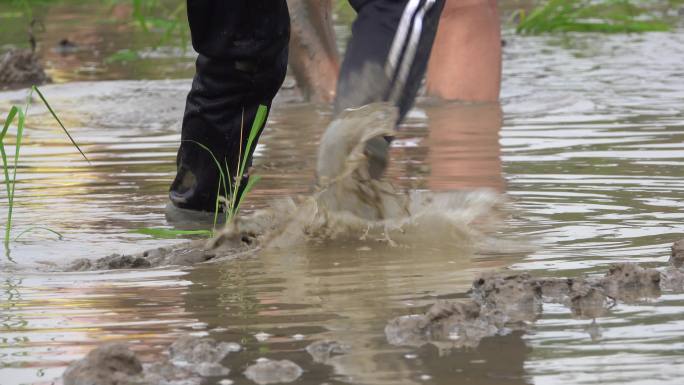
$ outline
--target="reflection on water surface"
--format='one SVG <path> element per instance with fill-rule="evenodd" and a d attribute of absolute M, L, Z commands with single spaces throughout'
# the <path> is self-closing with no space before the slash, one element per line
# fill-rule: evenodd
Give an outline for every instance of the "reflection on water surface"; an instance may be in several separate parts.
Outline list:
<path fill-rule="evenodd" d="M 307 370 L 300 383 L 560 384 L 595 383 L 629 384 L 679 383 L 684 372 L 684 295 L 668 293 L 648 302 L 619 306 L 595 322 L 573 319 L 568 308 L 546 303 L 543 317 L 527 332 L 485 339 L 477 350 L 441 351 L 434 347 L 399 348 L 388 345 L 382 332 L 388 318 L 420 311 L 437 298 L 463 298 L 473 276 L 483 270 L 508 266 L 542 275 L 565 276 L 602 273 L 610 262 L 627 261 L 663 264 L 669 245 L 683 234 L 684 158 L 684 33 L 678 32 L 637 35 L 506 38 L 502 106 L 444 106 L 425 99 L 412 111 L 394 146 L 390 177 L 399 187 L 440 190 L 485 187 L 508 193 L 516 209 L 502 230 L 507 239 L 527 239 L 526 244 L 500 243 L 494 253 L 475 248 L 389 248 L 381 244 L 315 245 L 263 253 L 253 258 L 185 269 L 89 273 L 37 273 L 76 258 L 133 252 L 174 242 L 127 232 L 133 228 L 169 226 L 165 215 L 166 191 L 174 172 L 174 160 L 187 80 L 93 82 L 48 86 L 43 89 L 94 163 L 84 163 L 40 107 L 33 107 L 20 169 L 15 217 L 17 231 L 38 223 L 66 234 L 62 242 L 45 233 L 34 233 L 13 244 L 11 253 L 16 265 L 3 260 L 0 278 L 0 372 L 3 384 L 51 383 L 69 363 L 103 341 L 127 340 L 150 362 L 179 334 L 193 332 L 243 344 L 247 351 L 230 358 L 231 378 L 236 384 L 249 383 L 240 372 L 260 356 L 291 359 Z M 331 114 L 327 108 L 295 103 L 284 94 L 275 109 L 257 153 L 256 168 L 264 178 L 248 202 L 250 209 L 264 206 L 273 198 L 310 191 L 317 141 Z M 335 339 L 352 345 L 352 353 L 335 357 L 329 366 L 314 363 L 303 347 L 319 339 Z M 0 106 L 21 101 L 25 91 L 0 93 Z"/>

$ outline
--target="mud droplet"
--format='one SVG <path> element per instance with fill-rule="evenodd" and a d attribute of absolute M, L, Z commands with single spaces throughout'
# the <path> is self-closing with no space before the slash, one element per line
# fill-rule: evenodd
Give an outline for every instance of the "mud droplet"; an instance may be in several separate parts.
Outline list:
<path fill-rule="evenodd" d="M 346 354 L 351 351 L 351 347 L 345 344 L 340 343 L 336 341 L 323 340 L 321 341 L 317 341 L 313 343 L 306 347 L 306 351 L 310 354 L 315 362 L 320 363 L 327 363 L 330 358 L 334 355 Z"/>
<path fill-rule="evenodd" d="M 256 364 L 250 366 L 245 370 L 244 375 L 250 380 L 260 385 L 292 382 L 296 380 L 302 375 L 303 371 L 297 364 L 288 360 L 275 361 L 265 358 L 261 358 L 257 360 Z"/>
<path fill-rule="evenodd" d="M 264 332 L 261 332 L 254 335 L 254 337 L 260 342 L 264 342 L 270 338 L 272 337 L 272 335 Z"/>

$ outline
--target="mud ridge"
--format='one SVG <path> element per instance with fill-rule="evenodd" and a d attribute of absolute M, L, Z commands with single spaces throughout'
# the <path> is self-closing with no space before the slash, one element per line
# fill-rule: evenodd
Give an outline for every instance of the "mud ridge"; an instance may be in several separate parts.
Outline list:
<path fill-rule="evenodd" d="M 574 317 L 580 319 L 594 319 L 607 315 L 612 307 L 619 303 L 635 303 L 658 298 L 662 292 L 684 293 L 684 269 L 681 264 L 684 240 L 673 245 L 670 265 L 662 268 L 647 268 L 635 263 L 621 263 L 611 265 L 603 277 L 569 278 L 536 278 L 527 273 L 499 272 L 485 274 L 475 280 L 470 291 L 470 299 L 457 301 L 438 301 L 423 314 L 412 314 L 397 317 L 389 321 L 385 328 L 386 340 L 393 345 L 418 347 L 429 343 L 445 349 L 477 347 L 483 338 L 498 335 L 505 335 L 514 330 L 525 330 L 542 315 L 543 303 L 557 303 L 569 308 Z"/>
<path fill-rule="evenodd" d="M 470 292 L 470 299 L 453 301 L 441 300 L 429 307 L 425 313 L 400 316 L 389 321 L 384 330 L 387 341 L 392 345 L 419 347 L 430 343 L 442 350 L 477 347 L 483 338 L 527 330 L 541 316 L 544 303 L 557 303 L 568 307 L 576 319 L 593 319 L 592 326 L 596 328 L 596 318 L 604 316 L 619 302 L 630 303 L 645 301 L 659 297 L 662 292 L 684 293 L 684 268 L 680 263 L 684 240 L 673 244 L 669 267 L 650 268 L 634 263 L 612 264 L 602 277 L 556 278 L 538 278 L 524 272 L 496 272 L 484 274 L 474 280 Z M 63 385 L 109 385 L 122 384 L 155 385 L 172 383 L 178 385 L 200 385 L 206 377 L 226 377 L 231 371 L 223 364 L 230 355 L 242 351 L 238 343 L 218 342 L 210 338 L 183 336 L 173 343 L 160 361 L 143 365 L 126 344 L 116 343 L 104 344 L 92 351 L 84 358 L 71 364 L 63 375 Z M 245 369 L 243 375 L 259 385 L 297 381 L 303 374 L 301 367 L 289 360 L 273 360 L 261 357 Z M 350 346 L 336 341 L 320 340 L 305 347 L 315 363 L 330 364 L 332 357 L 351 353 Z M 108 259 L 118 264 L 122 260 L 136 262 L 135 258 L 118 257 Z"/>

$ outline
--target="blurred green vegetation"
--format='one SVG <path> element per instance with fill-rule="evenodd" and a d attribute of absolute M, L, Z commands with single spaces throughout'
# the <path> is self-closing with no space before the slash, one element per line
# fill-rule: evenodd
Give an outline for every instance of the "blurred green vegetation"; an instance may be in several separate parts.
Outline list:
<path fill-rule="evenodd" d="M 132 10 L 129 20 L 115 20 L 119 22 L 127 23 L 155 36 L 157 46 L 166 45 L 174 45 L 182 47 L 186 47 L 189 40 L 189 28 L 187 22 L 185 0 L 104 0 L 95 6 L 104 12 L 93 14 L 93 23 L 113 22 L 110 11 L 117 5 L 128 4 Z M 32 22 L 40 25 L 47 16 L 51 6 L 73 5 L 94 6 L 82 0 L 0 0 L 0 32 L 16 35 L 27 33 Z M 28 42 L 28 34 L 24 39 Z"/>
<path fill-rule="evenodd" d="M 592 32 L 615 33 L 627 33 L 657 31 L 669 31 L 681 17 L 679 13 L 679 7 L 684 4 L 684 0 L 601 0 L 549 0 L 543 2 L 537 7 L 528 13 L 522 10 L 516 15 L 520 18 L 515 31 L 521 34 L 537 34 L 555 32 Z"/>

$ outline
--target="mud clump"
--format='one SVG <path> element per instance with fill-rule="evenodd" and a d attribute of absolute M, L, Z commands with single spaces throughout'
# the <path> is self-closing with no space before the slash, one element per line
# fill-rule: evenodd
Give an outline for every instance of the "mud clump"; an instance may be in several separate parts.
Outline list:
<path fill-rule="evenodd" d="M 340 355 L 349 353 L 352 350 L 349 346 L 335 341 L 325 340 L 321 340 L 323 341 L 318 341 L 311 344 L 306 347 L 306 350 L 311 356 L 316 363 L 321 363 L 325 364 L 335 355 Z"/>
<path fill-rule="evenodd" d="M 619 301 L 627 303 L 660 296 L 661 289 L 676 292 L 684 292 L 684 271 L 673 266 L 661 270 L 643 267 L 633 263 L 612 264 L 605 276 L 598 278 L 537 278 L 525 273 L 488 273 L 473 281 L 470 301 L 439 301 L 429 308 L 426 313 L 400 316 L 389 321 L 385 328 L 386 339 L 392 345 L 417 347 L 430 343 L 438 346 L 459 347 L 476 347 L 482 338 L 506 334 L 515 329 L 524 330 L 528 323 L 536 321 L 542 312 L 543 302 L 558 303 L 568 307 L 575 318 L 594 320 L 605 315 Z"/>
<path fill-rule="evenodd" d="M 482 338 L 494 335 L 503 327 L 503 317 L 501 313 L 484 310 L 476 301 L 440 301 L 435 304 L 424 314 L 416 314 L 397 317 L 389 322 L 385 328 L 385 335 L 390 344 L 400 346 L 410 346 L 419 347 L 430 342 L 439 341 L 447 342 L 453 347 L 476 347 Z"/>
<path fill-rule="evenodd" d="M 676 268 L 682 268 L 684 265 L 684 240 L 681 240 L 674 243 L 671 249 L 671 256 L 669 260 L 669 263 Z"/>
<path fill-rule="evenodd" d="M 186 336 L 188 337 L 182 337 L 173 343 L 169 349 L 170 362 L 174 365 L 180 367 L 188 367 L 193 372 L 202 376 L 211 376 L 228 375 L 229 369 L 219 364 L 229 353 L 241 351 L 241 347 L 235 343 L 227 343 L 223 342 L 219 343 L 212 339 L 208 338 L 198 338 Z"/>
<path fill-rule="evenodd" d="M 542 278 L 537 280 L 540 286 L 543 298 L 551 298 L 555 300 L 559 300 L 565 298 L 569 296 L 575 279 L 569 278 Z"/>
<path fill-rule="evenodd" d="M 660 296 L 660 284 L 661 276 L 660 272 L 654 269 L 643 268 L 637 264 L 628 263 L 612 264 L 607 274 L 600 280 L 600 284 L 607 296 L 629 302 L 636 301 L 643 298 L 652 298 Z"/>
<path fill-rule="evenodd" d="M 669 267 L 661 272 L 661 280 L 660 285 L 662 290 L 665 290 L 679 293 L 684 292 L 684 270 L 680 268 L 673 267 Z"/>
<path fill-rule="evenodd" d="M 131 269 L 144 268 L 152 267 L 150 261 L 140 256 L 133 256 L 115 254 L 93 261 L 85 258 L 74 261 L 67 270 L 72 271 L 101 270 Z"/>
<path fill-rule="evenodd" d="M 491 310 L 497 310 L 503 313 L 506 317 L 508 322 L 513 322 L 534 321 L 541 310 L 542 302 L 542 288 L 541 284 L 526 273 L 521 274 L 512 274 L 508 275 L 494 274 L 485 275 L 478 279 L 473 283 L 472 294 L 473 299 L 484 308 Z"/>
<path fill-rule="evenodd" d="M 602 316 L 606 314 L 610 303 L 610 298 L 606 295 L 604 290 L 600 285 L 598 279 L 575 278 L 537 278 L 536 280 L 542 288 L 542 297 L 545 302 L 565 304 L 565 306 L 569 307 L 575 317 L 581 319 L 594 318 Z"/>
<path fill-rule="evenodd" d="M 29 50 L 10 50 L 0 56 L 0 88 L 6 88 L 27 85 L 38 85 L 51 81 L 45 72 L 42 65 L 40 64 L 38 56 Z"/>
<path fill-rule="evenodd" d="M 609 303 L 609 298 L 601 288 L 593 285 L 583 280 L 576 280 L 571 287 L 570 300 L 570 309 L 575 317 L 581 319 L 594 319 L 606 315 L 608 311 Z"/>
<path fill-rule="evenodd" d="M 243 237 L 236 242 L 230 242 L 216 247 L 203 240 L 194 241 L 168 247 L 159 248 L 132 255 L 122 255 L 116 254 L 93 260 L 85 258 L 74 261 L 65 267 L 66 271 L 112 270 L 121 269 L 139 269 L 163 266 L 190 266 L 214 260 L 220 257 L 232 257 L 253 249 L 248 238 Z"/>
<path fill-rule="evenodd" d="M 143 366 L 136 356 L 125 344 L 117 343 L 103 345 L 92 351 L 83 359 L 72 363 L 63 374 L 63 379 L 64 385 L 122 385 L 145 384 L 143 374 Z"/>
<path fill-rule="evenodd" d="M 259 358 L 256 363 L 250 366 L 245 370 L 244 375 L 250 380 L 260 385 L 263 385 L 279 383 L 287 383 L 295 381 L 303 374 L 303 369 L 293 362 L 288 360 L 282 360 L 278 361 L 265 358 Z"/>
<path fill-rule="evenodd" d="M 199 385 L 204 377 L 223 376 L 229 374 L 229 369 L 221 365 L 221 361 L 230 353 L 240 351 L 240 345 L 233 343 L 220 343 L 208 338 L 189 337 L 182 337 L 172 344 L 168 351 L 168 357 L 156 363 L 143 365 L 132 351 L 124 344 L 119 343 L 103 345 L 92 351 L 83 359 L 72 363 L 63 375 L 64 385 L 154 385 L 165 384 L 188 385 Z"/>

